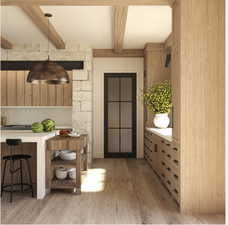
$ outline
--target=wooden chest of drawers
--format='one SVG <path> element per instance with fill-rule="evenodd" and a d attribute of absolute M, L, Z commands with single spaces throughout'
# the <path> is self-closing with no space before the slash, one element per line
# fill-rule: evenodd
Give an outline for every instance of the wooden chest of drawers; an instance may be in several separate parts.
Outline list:
<path fill-rule="evenodd" d="M 159 177 L 161 181 L 166 187 L 169 191 L 178 204 L 180 201 L 180 152 L 178 143 L 174 141 L 171 142 L 161 137 L 146 130 L 144 140 L 144 156 L 146 160 L 153 169 L 154 171 Z"/>

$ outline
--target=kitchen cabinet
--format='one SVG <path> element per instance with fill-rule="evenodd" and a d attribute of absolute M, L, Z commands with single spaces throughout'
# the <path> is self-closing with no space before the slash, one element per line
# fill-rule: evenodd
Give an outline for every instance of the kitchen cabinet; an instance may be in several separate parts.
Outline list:
<path fill-rule="evenodd" d="M 56 86 L 54 85 L 48 85 L 48 105 L 51 106 L 55 106 L 56 104 Z"/>
<path fill-rule="evenodd" d="M 7 105 L 9 106 L 13 106 L 17 105 L 17 92 L 16 94 L 17 88 L 17 72 L 15 71 L 8 71 L 6 75 L 6 79 L 7 85 L 6 84 L 7 94 Z"/>
<path fill-rule="evenodd" d="M 224 117 L 224 69 L 224 55 L 225 43 L 224 36 L 225 0 L 209 1 L 200 1 L 194 0 L 188 1 L 176 0 L 173 5 L 173 36 L 171 77 L 172 81 L 173 97 L 173 139 L 177 148 L 180 146 L 181 150 L 181 199 L 180 210 L 184 213 L 202 214 L 213 213 L 224 213 L 225 205 L 225 162 L 224 158 L 225 152 Z"/>
<path fill-rule="evenodd" d="M 41 84 L 40 87 L 41 94 L 40 99 L 40 104 L 41 106 L 45 106 L 48 105 L 48 85 L 46 84 Z"/>
<path fill-rule="evenodd" d="M 29 71 L 24 71 L 24 89 L 25 87 L 24 91 L 25 89 L 24 94 L 24 102 L 25 100 L 24 104 L 25 102 L 24 106 L 32 106 L 32 85 L 25 80 L 27 80 L 27 76 L 25 75 L 27 75 Z"/>
<path fill-rule="evenodd" d="M 7 82 L 6 71 L 1 71 L 1 105 L 3 106 L 7 104 L 7 87 L 6 89 Z"/>
<path fill-rule="evenodd" d="M 72 106 L 72 71 L 68 71 L 70 78 L 70 84 L 58 85 L 36 84 L 31 84 L 26 82 L 28 71 L 1 71 L 1 106 Z"/>
<path fill-rule="evenodd" d="M 171 194 L 175 201 L 179 204 L 180 202 L 180 157 L 179 146 L 177 142 L 175 141 L 170 142 L 164 138 L 157 135 L 149 131 L 145 130 L 144 145 L 144 156 L 146 160 L 160 179 L 160 180 L 165 186 Z"/>
<path fill-rule="evenodd" d="M 17 105 L 21 106 L 25 105 L 25 97 L 24 99 L 25 93 L 25 75 L 24 71 L 18 71 L 16 77 L 16 84 L 17 88 L 16 92 L 17 92 L 16 97 L 17 99 L 16 98 Z"/>

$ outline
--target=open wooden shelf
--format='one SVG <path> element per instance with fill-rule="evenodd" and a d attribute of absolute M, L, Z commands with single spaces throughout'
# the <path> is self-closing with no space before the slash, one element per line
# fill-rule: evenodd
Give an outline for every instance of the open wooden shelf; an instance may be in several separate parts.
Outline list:
<path fill-rule="evenodd" d="M 66 168 L 70 168 L 75 167 L 76 163 L 76 159 L 74 160 L 63 160 L 59 157 L 55 158 L 55 159 L 51 161 L 51 166 L 52 168 L 56 168 L 62 166 Z"/>
<path fill-rule="evenodd" d="M 56 136 L 48 140 L 47 145 L 47 187 L 51 189 L 73 189 L 77 195 L 81 193 L 81 170 L 87 170 L 87 135 L 82 135 L 79 137 L 66 137 Z M 54 175 L 54 169 L 61 166 L 67 168 L 76 168 L 76 179 L 67 178 L 63 180 L 57 179 Z M 53 151 L 65 150 L 64 149 L 72 150 L 76 152 L 76 159 L 72 160 L 63 160 L 59 157 L 53 158 Z"/>
<path fill-rule="evenodd" d="M 70 188 L 70 189 L 78 187 L 75 185 L 77 185 L 76 183 L 76 179 L 64 179 L 62 180 L 54 178 L 51 183 L 51 188 L 56 189 L 66 189 Z"/>

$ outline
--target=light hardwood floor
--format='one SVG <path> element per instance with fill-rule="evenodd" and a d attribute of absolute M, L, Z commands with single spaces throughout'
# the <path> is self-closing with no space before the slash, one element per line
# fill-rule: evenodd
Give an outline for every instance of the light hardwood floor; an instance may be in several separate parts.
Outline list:
<path fill-rule="evenodd" d="M 43 200 L 38 200 L 31 198 L 29 194 L 16 194 L 12 204 L 8 202 L 8 194 L 3 195 L 1 211 L 2 215 L 2 224 L 220 224 L 224 224 L 224 215 L 181 215 L 178 211 L 178 207 L 164 187 L 160 184 L 157 177 L 144 160 L 128 159 L 99 159 L 94 160 L 93 169 L 91 169 L 84 175 L 82 186 L 82 195 L 78 196 L 62 191 L 54 191 Z"/>

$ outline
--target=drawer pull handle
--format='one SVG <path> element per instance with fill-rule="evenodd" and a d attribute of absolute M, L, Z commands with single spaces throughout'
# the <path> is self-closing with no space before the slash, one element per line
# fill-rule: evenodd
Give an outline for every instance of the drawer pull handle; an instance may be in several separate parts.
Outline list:
<path fill-rule="evenodd" d="M 173 149 L 174 151 L 178 151 L 178 150 L 175 146 Z"/>
<path fill-rule="evenodd" d="M 166 155 L 170 160 L 171 156 L 170 154 L 169 154 Z"/>
<path fill-rule="evenodd" d="M 162 173 L 161 176 L 164 177 L 166 176 Z"/>
<path fill-rule="evenodd" d="M 172 191 L 177 194 L 180 193 L 175 189 Z"/>
<path fill-rule="evenodd" d="M 167 171 L 171 171 L 171 168 L 167 167 L 167 169 L 166 167 Z"/>
<path fill-rule="evenodd" d="M 170 186 L 171 184 L 171 183 L 168 179 L 167 182 Z"/>
<path fill-rule="evenodd" d="M 164 155 L 165 151 L 164 150 L 161 151 Z"/>
<path fill-rule="evenodd" d="M 173 160 L 174 163 L 178 165 L 179 161 L 178 163 L 178 160 Z"/>
<path fill-rule="evenodd" d="M 163 163 L 162 161 L 162 165 L 165 165 L 164 161 Z"/>
<path fill-rule="evenodd" d="M 161 140 L 161 143 L 164 143 L 164 140 Z"/>
<path fill-rule="evenodd" d="M 168 143 L 165 144 L 168 146 L 170 146 L 170 144 Z"/>
<path fill-rule="evenodd" d="M 176 179 L 180 178 L 175 174 L 172 176 Z"/>

